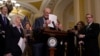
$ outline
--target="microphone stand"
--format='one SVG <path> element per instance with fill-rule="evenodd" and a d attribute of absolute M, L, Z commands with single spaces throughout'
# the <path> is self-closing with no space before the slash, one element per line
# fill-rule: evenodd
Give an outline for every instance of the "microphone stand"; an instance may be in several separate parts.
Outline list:
<path fill-rule="evenodd" d="M 82 53 L 83 47 L 82 45 L 85 43 L 82 41 L 80 41 L 79 46 L 79 56 L 82 56 L 83 52 Z"/>
<path fill-rule="evenodd" d="M 67 42 L 65 42 L 65 49 L 64 56 L 67 56 Z"/>
<path fill-rule="evenodd" d="M 82 56 L 82 45 L 80 43 L 79 47 L 80 55 L 78 56 Z"/>

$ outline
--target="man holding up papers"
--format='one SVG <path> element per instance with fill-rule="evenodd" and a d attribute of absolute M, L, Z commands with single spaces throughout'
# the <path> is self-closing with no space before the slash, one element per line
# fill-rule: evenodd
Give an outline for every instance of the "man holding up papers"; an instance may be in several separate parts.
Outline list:
<path fill-rule="evenodd" d="M 54 28 L 60 28 L 58 29 L 62 30 L 62 27 L 59 21 L 58 20 L 56 15 L 52 14 L 49 13 L 51 13 L 51 9 L 49 8 L 45 8 L 43 12 L 44 13 L 42 17 L 37 18 L 35 21 L 35 23 L 33 27 L 34 29 L 38 29 L 39 30 L 44 28 L 44 26 L 45 28 L 47 24 L 49 26 L 47 27 Z"/>
<path fill-rule="evenodd" d="M 33 24 L 34 36 L 35 36 L 35 41 L 36 43 L 33 46 L 34 47 L 34 56 L 45 56 L 45 55 L 43 55 L 43 53 L 42 52 L 43 50 L 42 49 L 43 49 L 44 42 L 46 44 L 47 43 L 47 38 L 44 37 L 42 37 L 41 30 L 44 29 L 47 25 L 50 29 L 63 28 L 61 27 L 61 24 L 59 24 L 59 22 L 58 23 L 57 16 L 49 13 L 51 13 L 51 9 L 50 8 L 45 8 L 43 12 L 43 16 L 36 19 L 34 25 Z M 62 30 L 62 29 L 59 29 Z M 60 26 L 59 26 L 60 25 Z M 47 37 L 47 36 L 46 37 Z M 36 52 L 37 51 L 37 52 Z"/>

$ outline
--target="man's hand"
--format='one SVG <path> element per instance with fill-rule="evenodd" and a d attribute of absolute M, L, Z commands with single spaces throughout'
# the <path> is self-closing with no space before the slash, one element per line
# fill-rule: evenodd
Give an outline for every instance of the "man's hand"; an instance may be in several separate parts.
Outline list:
<path fill-rule="evenodd" d="M 79 37 L 80 38 L 84 38 L 86 36 L 84 34 L 80 34 Z"/>
<path fill-rule="evenodd" d="M 82 40 L 78 42 L 79 46 L 80 44 L 84 44 L 84 43 Z"/>
<path fill-rule="evenodd" d="M 43 27 L 49 26 L 47 25 L 50 24 L 52 22 L 49 20 L 45 20 L 45 23 L 44 21 Z"/>
<path fill-rule="evenodd" d="M 50 20 L 46 20 L 45 22 L 46 24 L 50 24 L 52 22 Z"/>
<path fill-rule="evenodd" d="M 56 27 L 60 29 L 61 30 L 63 30 L 62 24 L 56 24 Z"/>
<path fill-rule="evenodd" d="M 8 53 L 3 56 L 14 56 L 10 53 Z"/>

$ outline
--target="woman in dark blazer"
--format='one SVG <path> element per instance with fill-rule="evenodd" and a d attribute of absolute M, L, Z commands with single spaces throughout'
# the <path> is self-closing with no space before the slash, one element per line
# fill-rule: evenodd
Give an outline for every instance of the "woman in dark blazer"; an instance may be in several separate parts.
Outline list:
<path fill-rule="evenodd" d="M 21 37 L 22 39 L 24 36 L 23 30 L 21 26 L 20 21 L 21 18 L 17 15 L 15 16 L 14 16 L 11 27 L 10 28 L 8 31 L 9 33 L 8 32 L 8 37 L 6 39 L 6 52 L 5 56 L 21 56 L 22 52 L 22 51 L 18 44 Z"/>

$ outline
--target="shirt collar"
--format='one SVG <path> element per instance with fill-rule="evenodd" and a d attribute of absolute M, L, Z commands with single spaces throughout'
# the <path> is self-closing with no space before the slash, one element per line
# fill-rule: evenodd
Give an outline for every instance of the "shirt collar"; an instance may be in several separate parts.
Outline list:
<path fill-rule="evenodd" d="M 88 24 L 89 26 L 94 22 L 92 22 Z"/>
<path fill-rule="evenodd" d="M 4 17 L 8 15 L 5 15 L 1 14 L 3 18 Z"/>

